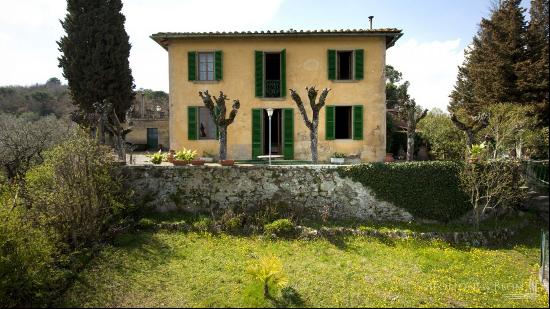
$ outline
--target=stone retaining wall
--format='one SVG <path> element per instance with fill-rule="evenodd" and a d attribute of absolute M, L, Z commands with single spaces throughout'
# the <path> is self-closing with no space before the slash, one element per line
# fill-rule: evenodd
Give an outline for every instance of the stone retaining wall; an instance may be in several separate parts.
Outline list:
<path fill-rule="evenodd" d="M 136 200 L 161 212 L 176 210 L 184 210 L 194 212 L 209 212 L 237 207 L 244 209 L 270 204 L 281 203 L 293 208 L 305 210 L 309 213 L 316 215 L 324 214 L 333 219 L 352 219 L 386 221 L 411 221 L 414 217 L 405 210 L 384 201 L 377 200 L 369 189 L 350 179 L 340 177 L 334 167 L 322 166 L 235 166 L 231 167 L 209 166 L 170 166 L 136 165 L 122 167 L 122 173 L 125 177 L 125 185 L 135 191 Z"/>

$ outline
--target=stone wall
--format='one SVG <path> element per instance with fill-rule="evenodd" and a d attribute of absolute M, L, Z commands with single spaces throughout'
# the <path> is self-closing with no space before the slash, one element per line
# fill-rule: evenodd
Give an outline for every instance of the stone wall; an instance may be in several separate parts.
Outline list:
<path fill-rule="evenodd" d="M 350 179 L 340 177 L 334 167 L 320 166 L 235 166 L 231 167 L 209 166 L 172 166 L 134 165 L 122 167 L 127 187 L 135 191 L 136 200 L 161 212 L 176 210 L 184 210 L 194 212 L 207 212 L 233 208 L 247 209 L 270 204 L 283 204 L 294 209 L 304 210 L 307 214 L 318 215 L 325 214 L 334 219 L 351 219 L 389 221 L 410 221 L 414 218 L 410 213 L 387 202 L 377 200 L 369 189 Z"/>

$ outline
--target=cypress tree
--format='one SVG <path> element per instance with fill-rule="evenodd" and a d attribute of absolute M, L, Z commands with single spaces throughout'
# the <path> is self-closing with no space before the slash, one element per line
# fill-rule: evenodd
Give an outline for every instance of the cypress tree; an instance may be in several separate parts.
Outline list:
<path fill-rule="evenodd" d="M 134 84 L 128 59 L 130 52 L 129 38 L 124 28 L 125 18 L 121 12 L 122 6 L 121 0 L 67 0 L 67 14 L 61 23 L 66 33 L 58 42 L 59 50 L 62 54 L 59 60 L 59 65 L 63 70 L 63 75 L 68 81 L 73 101 L 78 107 L 81 114 L 90 115 L 96 112 L 94 104 L 110 103 L 119 119 L 124 120 L 126 111 L 130 108 L 134 95 Z"/>
<path fill-rule="evenodd" d="M 526 25 L 524 17 L 524 9 L 520 7 L 521 0 L 503 0 L 493 9 L 489 19 L 483 18 L 479 26 L 478 34 L 474 37 L 465 62 L 460 70 L 457 83 L 451 97 L 451 106 L 464 104 L 466 97 L 472 106 L 477 106 L 472 110 L 478 110 L 479 105 L 507 102 L 522 102 L 522 96 L 518 86 L 518 64 L 526 59 L 525 44 Z"/>
<path fill-rule="evenodd" d="M 526 35 L 526 47 L 527 59 L 518 65 L 519 76 L 518 87 L 522 92 L 524 101 L 530 103 L 536 103 L 540 106 L 539 113 L 545 125 L 548 126 L 549 81 L 550 76 L 549 63 L 549 0 L 532 0 L 530 10 L 530 20 Z"/>

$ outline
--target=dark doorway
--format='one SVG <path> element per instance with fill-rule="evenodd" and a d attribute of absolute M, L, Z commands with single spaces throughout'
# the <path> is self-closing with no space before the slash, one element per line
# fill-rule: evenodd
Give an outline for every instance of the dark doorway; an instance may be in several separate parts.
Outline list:
<path fill-rule="evenodd" d="M 147 148 L 150 149 L 157 151 L 159 147 L 158 140 L 158 129 L 156 128 L 147 128 Z"/>
<path fill-rule="evenodd" d="M 352 108 L 349 106 L 335 106 L 335 139 L 351 139 L 352 125 Z"/>
<path fill-rule="evenodd" d="M 282 154 L 282 109 L 274 109 L 271 122 L 271 142 L 272 140 L 271 154 L 276 155 Z M 269 118 L 265 109 L 263 111 L 263 121 L 264 125 L 263 140 L 264 140 L 263 147 L 263 154 L 268 156 L 269 152 Z"/>
<path fill-rule="evenodd" d="M 281 91 L 280 92 L 281 80 L 281 53 L 265 53 L 265 97 L 280 97 Z"/>

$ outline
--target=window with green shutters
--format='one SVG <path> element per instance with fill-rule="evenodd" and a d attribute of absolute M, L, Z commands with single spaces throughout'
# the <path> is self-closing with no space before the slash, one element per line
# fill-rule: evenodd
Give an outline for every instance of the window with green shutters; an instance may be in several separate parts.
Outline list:
<path fill-rule="evenodd" d="M 252 109 L 252 159 L 256 159 L 258 156 L 262 155 L 262 133 L 263 133 L 262 129 L 263 109 Z"/>
<path fill-rule="evenodd" d="M 331 106 L 327 105 L 326 107 L 325 105 L 325 111 L 326 115 L 325 116 L 326 123 L 325 130 L 325 139 L 328 140 L 334 140 L 335 138 L 335 106 Z"/>
<path fill-rule="evenodd" d="M 198 138 L 197 125 L 198 111 L 198 107 L 190 107 L 192 106 L 188 107 L 188 140 L 197 140 Z"/>
<path fill-rule="evenodd" d="M 280 52 L 273 52 L 255 51 L 255 96 L 265 98 L 274 98 L 285 97 L 287 92 L 286 77 L 286 57 L 287 59 L 286 49 L 284 49 Z"/>
<path fill-rule="evenodd" d="M 363 140 L 363 105 L 357 105 L 353 106 L 353 139 L 356 140 Z"/>
<path fill-rule="evenodd" d="M 283 109 L 283 135 L 284 139 L 283 143 L 283 151 L 284 159 L 289 160 L 294 159 L 294 116 L 293 109 Z"/>
<path fill-rule="evenodd" d="M 364 77 L 364 49 L 346 50 L 337 50 L 329 49 L 327 53 L 328 80 L 362 80 Z M 352 61 L 354 65 L 351 65 Z"/>
<path fill-rule="evenodd" d="M 188 81 L 219 81 L 223 79 L 223 56 L 222 51 L 206 52 L 188 51 Z"/>

